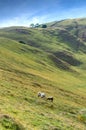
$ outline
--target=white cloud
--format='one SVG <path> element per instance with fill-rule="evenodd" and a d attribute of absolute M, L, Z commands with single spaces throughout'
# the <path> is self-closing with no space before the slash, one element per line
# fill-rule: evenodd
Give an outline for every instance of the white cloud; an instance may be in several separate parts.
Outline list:
<path fill-rule="evenodd" d="M 56 12 L 50 13 L 52 14 L 47 13 L 46 15 L 39 16 L 35 14 L 37 13 L 38 15 L 38 12 L 33 12 L 29 14 L 28 13 L 24 14 L 22 14 L 19 16 L 15 17 L 11 19 L 5 20 L 4 21 L 0 23 L 0 27 L 16 26 L 30 26 L 31 23 L 35 23 L 33 24 L 39 23 L 39 24 L 53 21 L 58 20 L 66 19 L 71 18 L 73 18 L 86 17 L 86 13 L 84 12 L 86 12 L 86 8 L 84 7 L 82 8 L 74 8 L 67 10 L 61 10 Z"/>
<path fill-rule="evenodd" d="M 29 16 L 25 15 L 22 15 L 22 16 L 11 18 L 13 19 L 2 20 L 4 21 L 0 23 L 0 27 L 4 27 L 13 26 L 22 26 L 28 23 L 27 18 Z M 27 26 L 30 24 L 26 25 Z"/>
<path fill-rule="evenodd" d="M 29 20 L 28 17 L 29 17 L 28 14 L 26 14 L 18 17 L 15 17 L 11 19 L 5 20 L 4 21 L 0 23 L 0 27 L 4 27 L 15 26 L 30 26 L 31 23 L 35 23 L 33 24 L 39 23 L 40 24 L 46 22 L 46 18 L 47 20 L 48 16 L 33 16 L 31 19 L 31 16 Z"/>

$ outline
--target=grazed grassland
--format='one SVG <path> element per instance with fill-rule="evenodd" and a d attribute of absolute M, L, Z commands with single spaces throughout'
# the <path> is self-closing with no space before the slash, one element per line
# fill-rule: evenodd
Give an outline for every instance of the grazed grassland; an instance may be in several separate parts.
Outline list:
<path fill-rule="evenodd" d="M 56 30 L 48 28 L 46 29 L 33 29 L 14 27 L 12 28 L 8 28 L 0 30 L 0 130 L 85 130 L 86 128 L 86 80 L 85 82 L 86 76 L 86 62 L 85 43 L 81 41 L 82 47 L 81 45 L 77 52 L 73 45 L 71 48 L 71 41 L 67 42 L 61 39 L 61 34 L 59 38 L 59 31 L 57 28 Z M 46 93 L 47 96 L 54 96 L 54 101 L 53 103 L 44 99 L 38 98 L 37 95 L 38 91 L 42 91 Z M 70 62 L 72 58 L 76 65 Z M 67 35 L 71 35 L 68 32 Z M 77 37 L 76 40 L 78 43 Z M 76 43 L 74 40 L 74 44 Z M 68 59 L 65 58 L 70 58 Z"/>

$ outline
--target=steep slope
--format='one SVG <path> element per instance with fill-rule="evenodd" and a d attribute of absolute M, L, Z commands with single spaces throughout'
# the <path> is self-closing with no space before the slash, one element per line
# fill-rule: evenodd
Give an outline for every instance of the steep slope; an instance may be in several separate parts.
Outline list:
<path fill-rule="evenodd" d="M 78 38 L 79 38 L 86 42 L 86 18 L 80 18 L 82 19 L 78 18 L 80 19 L 70 19 L 59 21 L 60 22 L 57 21 L 49 23 L 48 22 L 48 27 L 52 27 L 55 28 L 59 27 L 63 28 L 67 30 L 77 37 Z"/>
<path fill-rule="evenodd" d="M 86 103 L 85 105 L 86 97 L 86 81 L 85 83 L 86 75 L 85 73 L 86 69 L 86 57 L 85 46 L 84 42 L 77 41 L 79 40 L 71 34 L 67 32 L 65 33 L 64 29 L 53 29 L 49 28 L 45 29 L 37 28 L 39 29 L 33 29 L 21 27 L 12 27 L 10 28 L 5 28 L 0 30 L 0 129 L 8 130 L 17 130 L 15 129 L 24 130 L 30 129 L 35 130 L 53 130 L 57 129 L 64 130 L 84 130 L 86 121 Z M 45 99 L 41 99 L 37 97 L 38 90 L 45 92 L 47 96 L 54 96 L 54 103 L 50 102 Z M 63 34 L 65 37 L 69 36 L 68 42 L 63 38 Z M 77 51 L 76 47 L 78 43 L 79 42 L 80 46 Z M 74 37 L 74 41 L 70 40 Z"/>
<path fill-rule="evenodd" d="M 72 58 L 76 60 L 76 63 L 78 59 L 74 58 L 76 57 L 75 54 L 79 54 L 77 53 L 81 51 L 81 52 L 86 53 L 86 46 L 83 41 L 78 40 L 75 36 L 71 34 L 67 31 L 63 29 L 51 29 L 53 28 L 44 29 L 38 28 L 40 29 L 32 29 L 21 27 L 10 27 L 12 28 L 7 28 L 0 31 L 0 36 L 6 37 L 16 41 L 22 44 L 26 44 L 36 48 L 38 48 L 45 52 L 47 52 L 48 56 L 54 57 L 55 60 L 55 55 L 52 54 L 57 53 L 60 51 L 64 53 L 65 50 L 68 54 L 69 53 L 71 52 Z M 64 58 L 63 56 L 63 59 L 61 59 L 57 57 L 56 57 L 57 59 L 57 63 L 59 68 L 59 62 L 58 62 L 59 60 L 63 60 Z M 66 60 L 67 64 L 64 65 L 67 65 L 68 63 L 70 67 L 72 67 L 70 66 L 74 64 L 69 64 L 70 63 L 67 61 Z M 56 61 L 54 60 L 52 59 L 52 61 Z M 63 62 L 60 63 L 63 64 Z M 74 52 L 76 53 L 73 53 Z M 68 66 L 67 67 L 68 69 Z"/>

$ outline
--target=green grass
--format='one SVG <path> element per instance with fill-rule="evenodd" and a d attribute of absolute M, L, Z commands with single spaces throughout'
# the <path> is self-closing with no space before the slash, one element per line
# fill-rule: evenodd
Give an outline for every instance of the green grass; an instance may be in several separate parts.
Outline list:
<path fill-rule="evenodd" d="M 62 35 L 59 36 L 59 29 L 49 29 L 51 28 L 43 29 L 33 29 L 21 27 L 14 27 L 10 28 L 0 29 L 0 130 L 57 130 L 55 129 L 64 130 L 85 130 L 86 120 L 86 80 L 85 82 L 86 76 L 86 72 L 85 74 L 86 69 L 85 64 L 86 66 L 86 55 L 84 52 L 82 46 L 78 51 L 74 51 L 74 48 L 69 45 L 73 40 L 69 42 L 62 40 Z M 52 60 L 51 56 L 53 57 L 54 54 L 58 54 L 56 53 L 62 52 L 63 55 L 66 51 L 66 55 L 69 54 L 79 61 L 83 63 L 78 66 L 71 65 L 69 61 L 65 60 L 64 54 L 62 57 L 55 57 L 56 59 L 62 61 L 60 65 L 58 61 L 57 64 Z M 50 102 L 45 99 L 38 98 L 37 95 L 38 91 L 43 91 L 49 96 L 54 96 L 54 103 Z M 61 65 L 71 68 L 68 70 L 63 69 L 59 67 L 57 67 Z M 76 44 L 77 38 L 75 38 L 74 44 Z M 23 40 L 23 43 L 19 42 Z"/>

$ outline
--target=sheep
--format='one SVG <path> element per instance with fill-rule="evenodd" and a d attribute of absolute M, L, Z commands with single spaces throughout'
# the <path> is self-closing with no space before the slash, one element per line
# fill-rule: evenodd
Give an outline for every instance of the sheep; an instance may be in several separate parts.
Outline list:
<path fill-rule="evenodd" d="M 52 102 L 53 102 L 53 97 L 51 96 L 52 97 L 47 97 L 47 101 L 48 100 Z"/>
<path fill-rule="evenodd" d="M 46 97 L 45 93 L 41 92 L 38 92 L 38 97 L 44 98 L 45 97 Z"/>

